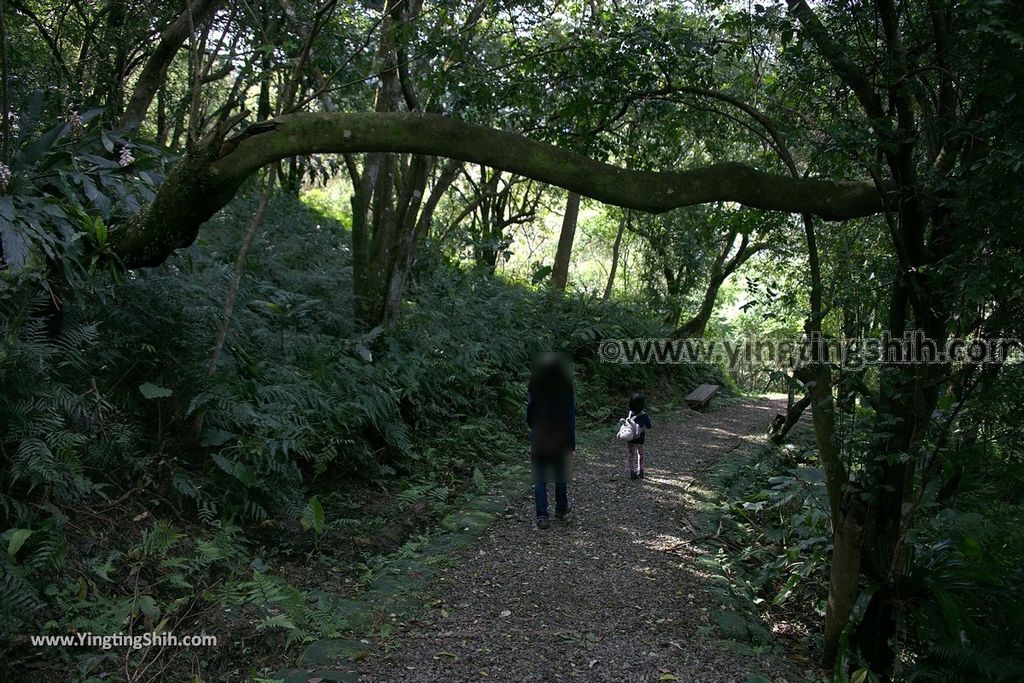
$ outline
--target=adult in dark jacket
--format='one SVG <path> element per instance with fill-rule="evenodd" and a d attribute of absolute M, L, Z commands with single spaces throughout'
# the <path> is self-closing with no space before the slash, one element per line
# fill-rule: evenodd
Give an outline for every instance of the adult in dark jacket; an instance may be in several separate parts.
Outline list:
<path fill-rule="evenodd" d="M 549 527 L 547 484 L 553 480 L 555 484 L 556 516 L 562 519 L 572 509 L 568 499 L 568 476 L 570 455 L 575 451 L 575 402 L 573 381 L 568 361 L 557 354 L 543 354 L 535 364 L 530 378 L 526 417 L 530 430 L 530 451 L 533 468 L 537 521 L 538 527 L 544 529 Z"/>

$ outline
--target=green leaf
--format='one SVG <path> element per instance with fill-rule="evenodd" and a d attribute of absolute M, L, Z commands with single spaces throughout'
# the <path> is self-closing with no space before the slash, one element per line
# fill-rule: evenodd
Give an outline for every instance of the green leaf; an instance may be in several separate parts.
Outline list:
<path fill-rule="evenodd" d="M 13 223 L 0 216 L 0 244 L 2 244 L 4 259 L 11 268 L 16 270 L 22 267 L 27 260 L 29 244 L 21 230 Z"/>
<path fill-rule="evenodd" d="M 15 556 L 25 542 L 33 532 L 31 529 L 19 528 L 15 528 L 9 540 L 8 552 L 11 556 Z"/>
<path fill-rule="evenodd" d="M 862 668 L 853 673 L 851 677 L 851 683 L 863 683 L 867 680 L 868 674 L 868 669 Z"/>
<path fill-rule="evenodd" d="M 207 429 L 203 431 L 200 442 L 200 445 L 208 447 L 217 447 L 221 446 L 236 436 L 234 433 L 228 431 L 216 429 Z"/>
<path fill-rule="evenodd" d="M 538 284 L 550 275 L 553 270 L 552 266 L 546 265 L 535 270 L 531 278 L 533 284 Z"/>
<path fill-rule="evenodd" d="M 250 486 L 254 484 L 256 480 L 250 469 L 241 463 L 230 461 L 219 454 L 213 454 L 212 459 L 223 471 L 233 476 L 246 486 Z"/>
<path fill-rule="evenodd" d="M 158 386 L 149 382 L 147 382 L 139 386 L 139 390 L 146 399 L 165 398 L 170 397 L 174 392 L 170 389 Z"/>
<path fill-rule="evenodd" d="M 104 247 L 107 242 L 108 230 L 102 218 L 103 217 L 97 217 L 93 223 L 93 233 L 96 240 L 100 247 Z"/>
<path fill-rule="evenodd" d="M 322 505 L 317 496 L 314 495 L 310 498 L 305 507 L 301 521 L 303 528 L 307 530 L 311 528 L 319 534 L 323 531 L 325 524 L 325 514 Z"/>
<path fill-rule="evenodd" d="M 791 574 L 789 578 L 783 587 L 773 599 L 773 604 L 777 605 L 782 603 L 787 600 L 798 583 L 800 579 L 799 575 L 795 574 Z"/>
<path fill-rule="evenodd" d="M 154 598 L 150 595 L 140 595 L 137 600 L 137 605 L 139 609 L 149 622 L 156 623 L 160 615 L 160 610 L 156 603 Z"/>
<path fill-rule="evenodd" d="M 96 575 L 105 581 L 109 582 L 113 581 L 108 574 L 115 569 L 113 564 L 107 561 L 106 563 L 93 565 L 91 568 Z"/>
<path fill-rule="evenodd" d="M 103 215 L 108 215 L 111 207 L 110 199 L 102 192 L 99 189 L 91 178 L 83 174 L 78 174 L 78 179 L 86 196 L 94 207 Z"/>

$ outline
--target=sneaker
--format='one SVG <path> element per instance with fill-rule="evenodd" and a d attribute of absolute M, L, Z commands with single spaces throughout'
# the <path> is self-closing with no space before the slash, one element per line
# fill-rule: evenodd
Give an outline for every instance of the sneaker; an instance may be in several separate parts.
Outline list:
<path fill-rule="evenodd" d="M 550 528 L 550 522 L 548 517 L 537 517 L 537 527 L 540 529 L 545 530 Z"/>
<path fill-rule="evenodd" d="M 572 507 L 571 503 L 566 510 L 562 511 L 556 511 L 556 518 L 560 519 L 564 519 L 566 516 L 572 512 Z"/>

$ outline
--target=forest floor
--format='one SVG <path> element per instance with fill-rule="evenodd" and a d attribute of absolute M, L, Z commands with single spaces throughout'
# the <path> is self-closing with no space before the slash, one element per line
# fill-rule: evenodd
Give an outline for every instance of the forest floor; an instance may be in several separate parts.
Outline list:
<path fill-rule="evenodd" d="M 709 569 L 697 542 L 703 533 L 693 513 L 711 495 L 703 481 L 720 461 L 763 446 L 765 428 L 776 413 L 785 411 L 785 399 L 740 400 L 703 414 L 685 410 L 656 415 L 648 437 L 645 479 L 629 480 L 623 443 L 607 439 L 583 449 L 586 455 L 573 474 L 570 490 L 573 511 L 565 521 L 553 520 L 550 530 L 536 529 L 532 498 L 525 496 L 441 571 L 430 587 L 433 608 L 423 618 L 406 620 L 354 662 L 360 680 L 369 682 L 430 681 L 795 681 L 792 667 L 768 645 L 752 647 L 723 639 L 721 626 L 744 622 L 722 603 L 714 585 L 722 578 Z"/>

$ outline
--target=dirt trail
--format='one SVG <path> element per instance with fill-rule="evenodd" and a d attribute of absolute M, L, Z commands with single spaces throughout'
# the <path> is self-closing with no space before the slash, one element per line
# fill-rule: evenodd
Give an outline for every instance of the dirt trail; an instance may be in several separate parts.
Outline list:
<path fill-rule="evenodd" d="M 693 486 L 706 468 L 764 430 L 775 413 L 785 410 L 784 400 L 747 401 L 701 414 L 685 411 L 655 418 L 648 436 L 646 479 L 631 481 L 626 473 L 624 446 L 612 440 L 593 449 L 574 474 L 569 493 L 575 509 L 564 523 L 553 519 L 550 531 L 536 530 L 531 498 L 497 521 L 438 578 L 433 590 L 443 602 L 422 621 L 409 624 L 393 634 L 390 646 L 360 662 L 361 680 L 369 682 L 430 681 L 743 681 L 753 672 L 774 681 L 787 679 L 775 660 L 740 654 L 715 641 L 712 616 L 720 607 L 708 591 L 715 577 L 702 567 L 688 541 L 686 492 L 695 497 Z"/>

